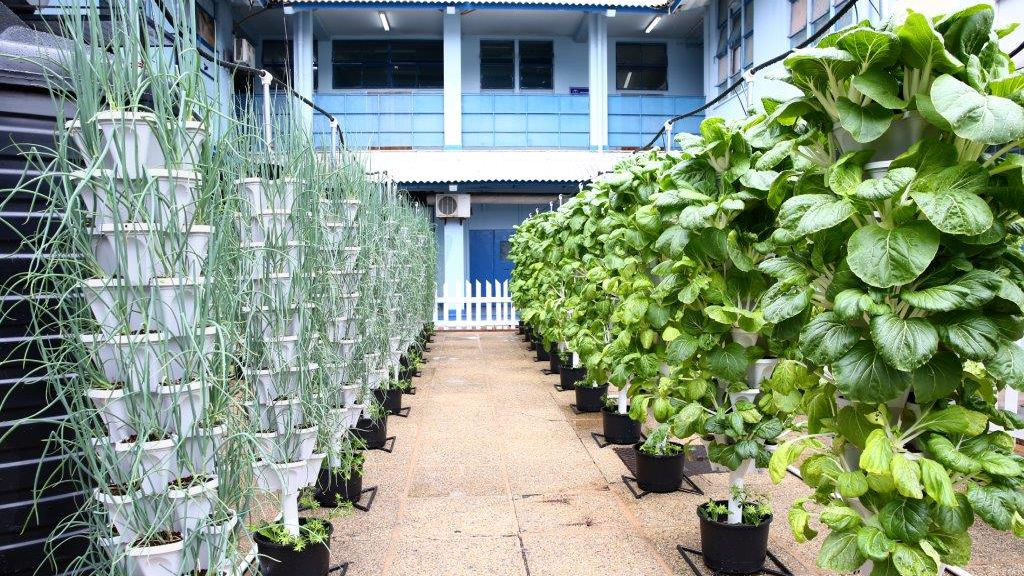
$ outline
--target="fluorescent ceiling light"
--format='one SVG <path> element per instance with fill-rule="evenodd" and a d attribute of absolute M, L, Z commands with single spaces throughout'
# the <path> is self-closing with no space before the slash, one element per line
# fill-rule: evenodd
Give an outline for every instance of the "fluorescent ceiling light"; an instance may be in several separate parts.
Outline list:
<path fill-rule="evenodd" d="M 390 32 L 390 25 L 388 19 L 386 15 L 383 11 L 378 12 L 379 19 L 383 28 L 385 32 Z"/>
<path fill-rule="evenodd" d="M 631 79 L 632 75 L 632 71 L 629 71 L 624 81 L 623 85 L 623 89 L 627 89 L 629 86 Z"/>
<path fill-rule="evenodd" d="M 648 34 L 651 33 L 660 22 L 663 16 L 658 15 L 653 18 L 648 24 L 645 29 L 644 32 Z"/>

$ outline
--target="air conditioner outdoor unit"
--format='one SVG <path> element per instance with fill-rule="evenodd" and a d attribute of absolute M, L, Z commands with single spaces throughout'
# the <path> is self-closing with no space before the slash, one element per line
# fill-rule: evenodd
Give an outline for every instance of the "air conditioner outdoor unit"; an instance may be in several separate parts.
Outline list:
<path fill-rule="evenodd" d="M 471 215 L 471 203 L 469 194 L 437 194 L 435 204 L 435 215 L 439 218 L 469 218 Z"/>
<path fill-rule="evenodd" d="M 251 67 L 255 67 L 255 53 L 253 45 L 247 40 L 243 38 L 235 38 L 234 41 L 233 62 Z"/>

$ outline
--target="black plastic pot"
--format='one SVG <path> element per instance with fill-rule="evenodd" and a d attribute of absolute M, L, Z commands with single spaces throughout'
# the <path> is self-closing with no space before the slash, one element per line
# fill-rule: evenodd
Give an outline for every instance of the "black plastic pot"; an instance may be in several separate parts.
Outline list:
<path fill-rule="evenodd" d="M 576 409 L 580 412 L 598 412 L 602 410 L 603 406 L 603 399 L 607 392 L 608 384 L 595 387 L 581 386 L 575 386 L 576 404 Z"/>
<path fill-rule="evenodd" d="M 345 502 L 358 503 L 361 497 L 363 485 L 363 480 L 361 470 L 353 470 L 349 478 L 345 479 L 341 474 L 332 473 L 330 469 L 322 468 L 319 473 L 316 485 L 315 498 L 323 507 L 336 507 L 339 502 Z"/>
<path fill-rule="evenodd" d="M 261 576 L 296 576 L 300 575 L 319 576 L 325 576 L 330 566 L 330 536 L 333 532 L 333 526 L 329 521 L 325 521 L 328 533 L 327 541 L 317 544 L 310 543 L 300 551 L 296 551 L 293 544 L 283 545 L 274 543 L 257 533 L 252 534 L 257 547 Z M 305 524 L 310 520 L 306 518 L 299 518 L 300 526 Z"/>
<path fill-rule="evenodd" d="M 387 416 L 376 422 L 368 418 L 361 418 L 357 421 L 356 436 L 362 440 L 365 444 L 367 449 L 376 449 L 384 447 L 387 437 Z"/>
<path fill-rule="evenodd" d="M 536 354 L 536 360 L 541 362 L 550 361 L 550 353 L 549 349 L 545 347 L 542 340 L 539 339 L 534 342 Z"/>
<path fill-rule="evenodd" d="M 699 511 L 703 504 L 697 508 L 700 521 L 701 545 L 704 563 L 715 572 L 734 574 L 748 574 L 761 572 L 766 558 L 770 526 L 773 516 L 767 517 L 760 525 L 731 524 L 709 520 Z M 728 501 L 718 501 L 719 504 L 724 504 Z"/>
<path fill-rule="evenodd" d="M 606 408 L 602 408 L 602 414 L 603 434 L 607 442 L 611 444 L 622 445 L 627 445 L 634 444 L 640 441 L 641 427 L 641 423 L 632 419 L 626 414 L 619 414 L 616 409 L 610 410 Z"/>
<path fill-rule="evenodd" d="M 563 366 L 560 371 L 560 385 L 563 390 L 574 390 L 577 383 L 585 379 L 586 375 L 586 369 L 582 367 L 574 368 Z"/>
<path fill-rule="evenodd" d="M 388 414 L 397 414 L 402 408 L 402 399 L 403 391 L 398 388 L 394 388 L 386 390 L 379 388 L 374 390 L 374 397 L 381 403 Z"/>
<path fill-rule="evenodd" d="M 655 493 L 667 493 L 677 491 L 682 484 L 685 453 L 681 451 L 671 456 L 654 456 L 643 453 L 640 449 L 642 443 L 638 442 L 634 446 L 637 464 L 636 477 L 638 486 L 645 491 Z"/>
<path fill-rule="evenodd" d="M 557 345 L 554 345 L 552 350 L 549 356 L 549 371 L 554 374 L 559 374 L 562 366 L 561 359 Z"/>

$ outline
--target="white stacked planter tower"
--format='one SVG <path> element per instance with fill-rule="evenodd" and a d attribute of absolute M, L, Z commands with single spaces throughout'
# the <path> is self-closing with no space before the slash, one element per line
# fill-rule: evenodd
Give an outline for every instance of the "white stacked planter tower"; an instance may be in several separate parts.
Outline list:
<path fill-rule="evenodd" d="M 236 520 L 229 510 L 217 515 L 218 471 L 214 459 L 224 435 L 210 409 L 214 378 L 212 354 L 219 353 L 217 332 L 205 314 L 209 282 L 204 276 L 213 228 L 200 223 L 197 216 L 203 203 L 202 178 L 197 163 L 207 133 L 201 123 L 190 121 L 167 125 L 149 112 L 103 111 L 88 120 L 73 120 L 66 126 L 83 159 L 83 169 L 73 174 L 69 184 L 77 191 L 77 211 L 86 232 L 95 277 L 81 279 L 80 290 L 96 331 L 79 335 L 87 372 L 78 375 L 90 384 L 85 393 L 96 410 L 104 433 L 91 441 L 93 459 L 108 476 L 98 478 L 92 496 L 101 506 L 115 532 L 101 542 L 115 563 L 131 576 L 165 575 L 205 568 L 214 574 L 227 554 Z"/>
<path fill-rule="evenodd" d="M 234 182 L 240 203 L 238 228 L 240 241 L 239 262 L 245 324 L 243 377 L 249 396 L 246 406 L 254 429 L 253 471 L 257 489 L 279 495 L 283 525 L 293 535 L 299 535 L 298 501 L 300 490 L 315 483 L 324 454 L 316 452 L 318 427 L 306 417 L 304 400 L 308 400 L 310 380 L 320 366 L 309 362 L 310 350 L 316 339 L 311 329 L 313 307 L 304 300 L 312 277 L 302 266 L 313 258 L 301 234 L 304 230 L 304 181 L 272 175 L 242 178 Z"/>

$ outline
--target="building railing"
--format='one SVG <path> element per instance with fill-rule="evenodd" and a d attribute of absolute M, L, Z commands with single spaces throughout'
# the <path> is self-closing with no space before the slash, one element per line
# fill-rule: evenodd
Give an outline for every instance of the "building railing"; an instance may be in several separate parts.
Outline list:
<path fill-rule="evenodd" d="M 314 98 L 315 103 L 335 115 L 344 129 L 347 142 L 350 146 L 362 148 L 441 148 L 444 144 L 444 116 L 443 93 L 438 91 L 418 91 L 398 93 L 337 93 L 317 92 Z M 329 135 L 329 125 L 325 116 L 318 113 L 314 119 L 313 133 L 320 139 Z"/>
<path fill-rule="evenodd" d="M 620 95 L 619 95 L 609 95 L 608 139 L 610 148 L 639 148 L 644 146 L 652 135 L 660 130 L 665 120 L 677 114 L 683 113 L 698 107 L 704 103 L 703 96 Z M 673 127 L 673 133 L 687 132 L 697 133 L 704 114 L 682 120 Z"/>
<path fill-rule="evenodd" d="M 512 303 L 507 280 L 503 282 L 496 281 L 474 282 L 466 281 L 463 286 L 450 286 L 447 282 L 441 286 L 436 298 L 434 325 L 439 330 L 465 329 L 507 329 L 515 327 L 518 322 L 517 313 Z"/>
<path fill-rule="evenodd" d="M 589 148 L 589 99 L 587 95 L 523 94 L 480 93 L 476 94 L 462 94 L 462 143 L 464 148 L 497 147 L 522 148 Z"/>

